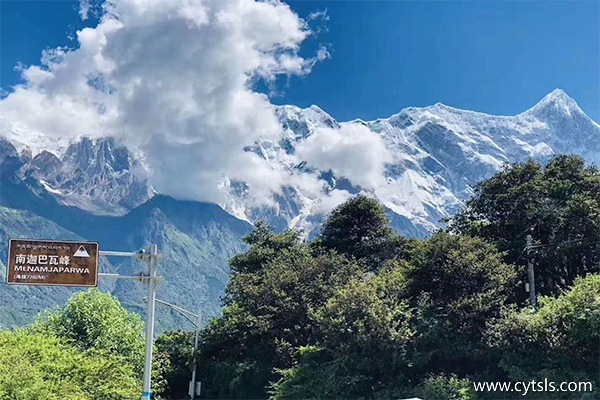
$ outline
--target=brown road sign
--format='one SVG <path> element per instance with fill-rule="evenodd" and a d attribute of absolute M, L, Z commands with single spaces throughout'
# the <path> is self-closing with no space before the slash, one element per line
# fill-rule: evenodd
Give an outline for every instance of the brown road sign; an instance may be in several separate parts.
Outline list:
<path fill-rule="evenodd" d="M 31 240 L 11 239 L 9 246 L 9 255 L 7 277 L 7 284 L 35 285 L 78 286 L 93 287 L 97 286 L 98 278 L 98 258 L 99 254 L 98 243 L 86 242 L 65 242 L 38 240 Z"/>

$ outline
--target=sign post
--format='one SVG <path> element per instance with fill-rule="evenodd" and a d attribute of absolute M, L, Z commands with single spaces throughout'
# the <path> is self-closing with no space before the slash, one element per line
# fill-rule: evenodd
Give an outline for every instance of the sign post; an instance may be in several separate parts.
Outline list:
<path fill-rule="evenodd" d="M 151 400 L 151 379 L 154 327 L 154 316 L 156 284 L 163 278 L 157 275 L 158 263 L 162 256 L 158 252 L 157 245 L 151 245 L 148 252 L 142 250 L 134 252 L 100 251 L 96 242 L 72 242 L 40 240 L 11 239 L 9 245 L 9 255 L 7 275 L 7 283 L 13 285 L 39 285 L 62 286 L 96 287 L 98 283 L 98 277 L 122 279 L 133 279 L 148 283 L 148 296 L 146 320 L 146 345 L 142 400 Z M 98 266 L 98 260 L 100 255 L 105 256 L 128 257 L 136 258 L 148 264 L 149 268 L 148 275 L 130 276 L 99 273 Z"/>
<path fill-rule="evenodd" d="M 145 360 L 144 367 L 142 400 L 151 400 L 151 378 L 153 347 L 154 325 L 154 316 L 156 283 L 163 278 L 157 275 L 158 263 L 162 258 L 162 255 L 158 254 L 158 246 L 154 244 L 150 246 L 148 253 L 143 249 L 136 253 L 107 251 L 100 251 L 100 255 L 123 257 L 131 257 L 139 259 L 148 264 L 149 269 L 148 275 L 135 277 L 131 276 L 123 276 L 111 274 L 100 274 L 110 278 L 140 279 L 148 282 L 148 297 L 146 319 L 146 337 Z"/>

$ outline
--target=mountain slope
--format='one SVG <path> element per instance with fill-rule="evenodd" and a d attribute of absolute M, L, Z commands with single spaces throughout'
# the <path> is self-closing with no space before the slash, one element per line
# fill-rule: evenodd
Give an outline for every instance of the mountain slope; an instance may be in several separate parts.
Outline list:
<path fill-rule="evenodd" d="M 322 198 L 336 189 L 352 193 L 365 192 L 377 198 L 386 206 L 397 229 L 410 236 L 423 236 L 440 225 L 440 220 L 453 214 L 472 193 L 473 186 L 502 167 L 504 163 L 524 160 L 531 157 L 541 161 L 557 153 L 576 153 L 595 163 L 600 162 L 600 126 L 589 118 L 564 91 L 556 89 L 532 108 L 516 116 L 496 116 L 453 108 L 439 103 L 430 107 L 405 109 L 389 118 L 367 121 L 357 120 L 340 124 L 316 106 L 304 110 L 293 106 L 279 106 L 276 111 L 284 129 L 281 139 L 276 143 L 258 141 L 248 149 L 266 158 L 278 167 L 291 171 L 301 167 L 314 174 L 330 174 Z M 318 171 L 315 167 L 289 157 L 309 136 L 321 134 L 319 130 L 328 128 L 336 130 L 358 125 L 365 127 L 379 136 L 396 159 L 386 165 L 385 174 L 386 182 L 374 188 L 366 189 L 328 171 Z M 279 226 L 284 224 L 314 229 L 320 219 L 314 217 L 320 198 L 308 198 L 299 187 L 286 187 L 278 201 L 278 207 L 266 211 L 244 206 L 244 192 L 239 185 L 230 185 L 231 200 L 224 204 L 225 209 L 244 219 L 253 221 L 260 217 L 276 221 Z"/>
<path fill-rule="evenodd" d="M 241 238 L 252 230 L 250 225 L 233 217 L 214 204 L 180 201 L 164 196 L 156 196 L 122 216 L 108 216 L 96 215 L 72 206 L 64 205 L 30 178 L 24 181 L 7 172 L 19 167 L 14 158 L 8 157 L 0 166 L 3 173 L 0 178 L 0 258 L 6 261 L 8 240 L 12 238 L 37 238 L 61 240 L 86 240 L 99 242 L 101 250 L 124 251 L 136 251 L 155 243 L 165 257 L 158 270 L 165 280 L 158 287 L 158 298 L 192 310 L 200 310 L 207 320 L 218 314 L 221 307 L 221 298 L 228 280 L 228 259 L 245 248 Z M 2 299 L 6 307 L 0 309 L 0 317 L 6 326 L 21 325 L 31 321 L 37 312 L 66 302 L 73 289 L 40 287 L 9 287 L 3 282 Z M 129 309 L 144 313 L 143 298 L 146 294 L 146 286 L 136 281 L 101 278 L 101 290 L 113 292 Z M 146 266 L 133 259 L 112 257 L 109 261 L 102 257 L 101 272 L 109 272 L 135 276 L 146 271 Z M 186 326 L 185 318 L 160 307 L 157 312 L 158 331 Z"/>
<path fill-rule="evenodd" d="M 4 327 L 19 326 L 32 322 L 36 315 L 41 311 L 66 303 L 71 294 L 83 289 L 61 287 L 9 286 L 6 283 L 6 261 L 8 257 L 8 247 L 9 239 L 18 238 L 76 240 L 85 240 L 82 237 L 70 231 L 51 221 L 36 215 L 31 212 L 0 207 L 0 286 L 2 286 L 0 297 L 1 302 L 0 309 L 0 326 Z M 115 267 L 106 259 L 100 259 L 100 271 L 112 273 L 116 271 Z M 115 282 L 107 281 L 101 281 L 99 285 L 101 291 L 114 291 Z"/>
<path fill-rule="evenodd" d="M 556 153 L 577 153 L 594 163 L 600 161 L 600 126 L 589 118 L 564 91 L 556 89 L 532 108 L 516 116 L 496 116 L 458 109 L 441 104 L 420 108 L 409 107 L 388 118 L 371 121 L 358 120 L 340 123 L 317 106 L 302 109 L 294 106 L 277 106 L 274 111 L 282 126 L 282 134 L 278 141 L 261 138 L 244 148 L 267 160 L 273 168 L 318 181 L 321 188 L 318 193 L 297 184 L 286 185 L 274 198 L 274 205 L 257 206 L 247 183 L 223 178 L 221 185 L 227 199 L 220 204 L 229 213 L 248 222 L 264 219 L 277 229 L 302 228 L 313 236 L 332 204 L 357 193 L 366 193 L 377 198 L 385 205 L 396 228 L 405 235 L 421 237 L 440 225 L 440 220 L 453 214 L 471 194 L 474 185 L 494 173 L 506 162 L 520 161 L 532 157 L 541 161 Z M 35 143 L 28 145 L 23 133 L 3 119 L 0 132 L 18 146 L 19 154 L 14 151 L 9 156 L 21 162 L 17 174 L 37 192 L 44 191 L 61 204 L 76 207 L 97 215 L 122 215 L 157 194 L 150 186 L 151 177 L 146 170 L 143 153 L 136 149 L 126 149 L 112 138 L 82 139 L 69 143 L 58 143 L 34 134 Z M 297 155 L 297 149 L 313 138 L 328 132 L 340 132 L 353 127 L 365 128 L 379 137 L 394 156 L 393 161 L 387 163 L 382 178 L 384 182 L 367 188 L 348 177 L 311 163 Z M 0 153 L 10 151 L 0 145 Z M 42 146 L 48 146 L 52 151 L 43 151 Z"/>
<path fill-rule="evenodd" d="M 177 200 L 157 194 L 150 185 L 151 179 L 145 167 L 143 154 L 138 149 L 127 149 L 111 138 L 80 139 L 67 143 L 45 138 L 39 133 L 29 135 L 0 117 L 0 259 L 5 261 L 8 238 L 72 239 L 98 241 L 104 250 L 134 251 L 156 242 L 166 257 L 159 270 L 166 280 L 159 287 L 159 298 L 193 310 L 201 309 L 207 317 L 217 315 L 228 278 L 228 258 L 246 248 L 240 239 L 252 229 L 250 223 L 262 218 L 278 229 L 304 228 L 310 236 L 316 234 L 327 210 L 324 204 L 335 205 L 348 196 L 364 193 L 377 198 L 384 204 L 393 224 L 400 233 L 421 238 L 440 225 L 440 220 L 455 213 L 471 194 L 475 184 L 491 175 L 505 163 L 533 158 L 543 160 L 555 153 L 576 153 L 595 163 L 600 162 L 600 126 L 589 118 L 564 91 L 555 90 L 530 109 L 516 116 L 496 116 L 458 109 L 441 104 L 420 108 L 408 108 L 388 118 L 369 121 L 338 122 L 318 107 L 279 106 L 274 109 L 283 129 L 278 141 L 259 138 L 244 149 L 268 160 L 273 167 L 297 176 L 311 177 L 322 186 L 318 193 L 308 190 L 296 181 L 283 188 L 272 206 L 255 206 L 250 195 L 251 189 L 247 183 L 224 178 L 220 187 L 228 194 L 222 205 Z M 345 176 L 299 155 L 298 150 L 310 140 L 332 132 L 343 135 L 358 126 L 363 134 L 377 135 L 394 158 L 385 164 L 381 179 L 369 187 L 357 183 L 352 176 Z M 27 323 L 38 310 L 64 303 L 72 290 L 61 288 L 5 288 L 0 296 L 5 304 L 0 310 L 1 323 L 7 325 Z M 114 293 L 131 309 L 143 313 L 144 285 L 131 281 L 102 282 L 103 288 Z M 102 260 L 102 270 L 128 274 L 139 274 L 145 267 L 132 259 Z M 158 327 L 163 329 L 183 326 L 187 322 L 168 310 L 158 307 Z M 369 154 L 373 159 L 382 155 Z"/>

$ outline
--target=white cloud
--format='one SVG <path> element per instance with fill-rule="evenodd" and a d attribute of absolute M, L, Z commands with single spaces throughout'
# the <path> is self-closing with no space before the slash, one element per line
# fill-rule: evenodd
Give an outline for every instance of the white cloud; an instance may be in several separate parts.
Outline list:
<path fill-rule="evenodd" d="M 318 20 L 320 19 L 324 21 L 329 21 L 329 19 L 330 19 L 326 8 L 323 10 L 316 11 L 310 13 L 307 18 L 309 20 Z"/>
<path fill-rule="evenodd" d="M 91 7 L 90 0 L 80 0 L 79 5 L 79 12 L 80 18 L 84 21 L 88 19 L 90 8 Z"/>
<path fill-rule="evenodd" d="M 325 215 L 330 213 L 336 207 L 352 197 L 352 194 L 345 190 L 334 189 L 327 195 L 321 197 L 316 210 L 314 211 L 318 214 Z"/>
<path fill-rule="evenodd" d="M 79 15 L 82 21 L 87 21 L 90 16 L 96 17 L 100 17 L 102 14 L 102 9 L 103 9 L 102 5 L 105 0 L 79 0 Z"/>
<path fill-rule="evenodd" d="M 31 131 L 42 132 L 51 137 L 104 136 L 118 136 L 128 144 L 142 149 L 151 171 L 154 186 L 161 192 L 182 198 L 217 202 L 221 200 L 218 183 L 222 176 L 248 181 L 253 192 L 263 194 L 277 192 L 287 180 L 285 172 L 271 169 L 268 163 L 243 150 L 243 146 L 251 143 L 258 137 L 275 138 L 281 130 L 267 96 L 254 91 L 252 85 L 258 77 L 273 82 L 278 75 L 303 75 L 309 73 L 315 63 L 328 57 L 326 49 L 320 49 L 316 57 L 307 59 L 299 55 L 300 46 L 310 34 L 308 27 L 287 5 L 278 1 L 224 0 L 106 0 L 100 23 L 94 28 L 85 28 L 77 33 L 79 49 L 57 49 L 45 52 L 39 65 L 22 70 L 24 82 L 0 102 L 0 115 Z M 84 20 L 90 11 L 91 1 L 81 0 L 80 15 Z"/>
<path fill-rule="evenodd" d="M 106 0 L 98 26 L 77 31 L 78 49 L 59 48 L 43 52 L 40 65 L 20 68 L 24 82 L 0 101 L 0 120 L 7 120 L 19 127 L 17 136 L 29 131 L 32 138 L 45 135 L 44 141 L 31 139 L 37 150 L 48 143 L 58 149 L 59 138 L 72 139 L 81 136 L 115 136 L 129 146 L 142 151 L 152 184 L 159 192 L 179 198 L 221 203 L 225 197 L 218 184 L 226 177 L 233 181 L 245 181 L 250 187 L 249 205 L 270 205 L 274 194 L 286 185 L 295 186 L 309 199 L 319 199 L 317 212 L 326 213 L 352 195 L 344 190 L 334 190 L 324 196 L 325 182 L 312 173 L 290 172 L 242 149 L 259 138 L 266 140 L 279 138 L 282 129 L 267 96 L 254 90 L 253 85 L 260 78 L 272 84 L 279 75 L 307 75 L 316 63 L 330 57 L 326 48 L 321 47 L 311 59 L 298 55 L 302 44 L 311 34 L 307 24 L 285 4 L 275 0 Z M 305 141 L 298 144 L 296 155 L 290 156 L 289 165 L 305 160 L 312 166 L 325 171 L 329 170 L 368 190 L 383 185 L 384 166 L 393 159 L 379 136 L 360 124 L 344 124 L 340 130 L 319 129 Z M 96 0 L 80 0 L 80 12 L 83 19 L 96 12 L 100 3 Z M 327 20 L 327 12 L 317 12 L 308 18 Z"/>
<path fill-rule="evenodd" d="M 325 46 L 321 46 L 317 51 L 317 54 L 316 59 L 319 61 L 323 61 L 330 58 L 331 56 L 328 50 Z"/>
<path fill-rule="evenodd" d="M 309 165 L 324 171 L 331 170 L 337 177 L 345 177 L 353 184 L 366 189 L 374 189 L 385 184 L 384 172 L 385 165 L 394 161 L 393 154 L 386 147 L 381 137 L 361 124 L 352 123 L 342 125 L 341 129 L 333 129 L 323 128 L 319 129 L 311 136 L 296 147 L 296 154 L 302 160 L 307 161 Z"/>

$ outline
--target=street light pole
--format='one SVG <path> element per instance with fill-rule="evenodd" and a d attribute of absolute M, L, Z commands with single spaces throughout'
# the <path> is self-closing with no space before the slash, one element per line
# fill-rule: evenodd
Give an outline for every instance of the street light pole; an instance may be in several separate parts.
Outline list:
<path fill-rule="evenodd" d="M 158 256 L 158 252 L 157 245 L 150 245 L 149 269 L 148 296 L 146 320 L 146 336 L 145 359 L 143 382 L 143 387 L 142 400 L 151 400 L 151 379 L 152 361 L 153 347 L 154 325 L 155 297 Z"/>
<path fill-rule="evenodd" d="M 197 357 L 198 346 L 199 338 L 199 333 L 201 325 L 201 313 L 195 314 L 187 310 L 180 307 L 159 299 L 155 299 L 155 302 L 165 305 L 180 313 L 182 315 L 196 327 L 193 355 L 192 374 L 188 394 L 190 395 L 190 399 L 194 400 L 195 396 L 196 377 Z M 144 300 L 148 300 L 145 297 Z"/>
<path fill-rule="evenodd" d="M 189 391 L 190 396 L 191 400 L 194 400 L 195 396 L 196 377 L 197 359 L 198 342 L 199 338 L 199 333 L 201 322 L 201 316 L 198 312 L 197 319 L 195 336 L 194 345 L 193 362 L 192 367 L 192 376 Z"/>
<path fill-rule="evenodd" d="M 530 303 L 532 307 L 536 308 L 537 303 L 535 283 L 535 275 L 534 266 L 531 254 L 532 244 L 533 246 L 533 240 L 531 235 L 527 235 L 526 249 L 527 253 L 528 271 L 529 292 L 530 298 Z"/>
<path fill-rule="evenodd" d="M 162 255 L 158 254 L 158 245 L 151 244 L 148 252 L 141 250 L 134 253 L 130 252 L 114 251 L 99 251 L 99 255 L 111 257 L 132 257 L 148 263 L 148 275 L 141 274 L 138 276 L 126 276 L 115 274 L 99 273 L 98 277 L 118 279 L 133 279 L 148 283 L 148 296 L 144 299 L 150 299 L 147 304 L 146 323 L 145 356 L 143 380 L 143 385 L 142 400 L 151 400 L 151 376 L 153 345 L 154 323 L 155 292 L 157 282 L 162 280 L 162 277 L 157 276 L 158 262 L 162 259 Z"/>

